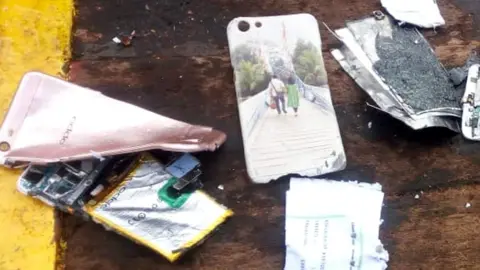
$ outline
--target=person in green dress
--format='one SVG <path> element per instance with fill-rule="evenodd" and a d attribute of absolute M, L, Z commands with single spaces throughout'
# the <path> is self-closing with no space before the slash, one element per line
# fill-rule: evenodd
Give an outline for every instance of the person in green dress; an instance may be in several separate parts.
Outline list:
<path fill-rule="evenodd" d="M 298 115 L 299 99 L 299 92 L 298 87 L 296 83 L 295 76 L 291 75 L 288 80 L 286 87 L 287 87 L 287 97 L 288 99 L 287 106 L 293 108 L 296 117 Z"/>

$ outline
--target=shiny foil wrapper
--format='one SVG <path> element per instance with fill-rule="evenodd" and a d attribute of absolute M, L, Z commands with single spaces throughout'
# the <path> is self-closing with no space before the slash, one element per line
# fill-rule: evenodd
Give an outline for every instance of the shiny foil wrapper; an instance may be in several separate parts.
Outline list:
<path fill-rule="evenodd" d="M 374 108 L 386 113 L 401 121 L 414 130 L 418 130 L 433 127 L 444 127 L 456 132 L 460 132 L 460 107 L 448 107 L 457 104 L 449 100 L 454 91 L 453 84 L 448 82 L 447 73 L 435 57 L 424 37 L 415 28 L 410 32 L 393 24 L 389 16 L 385 16 L 381 19 L 370 17 L 347 23 L 347 27 L 338 29 L 333 32 L 342 43 L 341 47 L 331 50 L 332 54 L 346 72 L 372 99 L 377 104 Z M 381 64 L 388 66 L 388 61 L 403 59 L 410 54 L 409 50 L 404 50 L 402 46 L 414 48 L 417 54 L 428 54 L 430 59 L 428 63 L 423 62 L 405 66 L 401 69 L 387 68 L 382 68 Z M 424 81 L 419 79 L 422 73 L 416 71 L 424 66 L 426 70 L 440 70 L 436 73 L 442 80 L 431 79 L 435 76 L 426 76 Z M 401 91 L 397 91 L 392 84 L 398 87 L 400 76 L 394 76 L 395 72 L 412 75 L 411 80 L 407 80 Z M 436 96 L 431 94 L 430 87 L 435 86 L 431 81 L 439 82 L 445 94 Z M 427 105 L 422 110 L 413 108 L 411 101 L 420 101 L 430 99 L 426 97 L 432 97 Z M 391 75 L 388 81 L 384 76 L 386 72 Z M 392 51 L 384 56 L 386 48 Z M 416 38 L 411 42 L 412 37 Z M 396 37 L 393 33 L 397 33 Z"/>
<path fill-rule="evenodd" d="M 1 127 L 0 132 L 0 162 L 6 165 L 27 162 L 42 164 L 52 162 L 76 160 L 157 149 L 178 152 L 193 152 L 217 149 L 226 139 L 226 135 L 222 132 L 209 127 L 194 125 L 172 119 L 106 96 L 99 92 L 78 86 L 50 76 L 35 72 L 30 72 L 25 75 L 22 80 Z"/>
<path fill-rule="evenodd" d="M 219 225 L 233 214 L 230 210 L 215 202 L 211 197 L 200 191 L 184 194 L 174 202 L 168 202 L 160 197 L 159 193 L 173 177 L 165 171 L 164 166 L 149 155 L 144 155 L 140 160 L 138 165 L 122 183 L 106 196 L 100 199 L 93 198 L 84 209 L 96 222 L 154 250 L 171 261 L 175 261 L 185 252 L 201 242 Z"/>

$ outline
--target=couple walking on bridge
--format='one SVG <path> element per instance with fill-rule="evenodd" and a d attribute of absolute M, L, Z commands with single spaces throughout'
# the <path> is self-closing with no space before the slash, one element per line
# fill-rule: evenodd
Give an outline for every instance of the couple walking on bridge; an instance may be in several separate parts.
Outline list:
<path fill-rule="evenodd" d="M 274 100 L 276 109 L 279 115 L 283 112 L 283 113 L 287 114 L 287 111 L 285 107 L 285 94 L 287 97 L 287 106 L 293 108 L 296 117 L 298 115 L 299 99 L 299 93 L 295 78 L 292 74 L 288 79 L 286 85 L 275 75 L 273 75 L 271 80 L 269 84 L 269 91 L 270 97 Z"/>

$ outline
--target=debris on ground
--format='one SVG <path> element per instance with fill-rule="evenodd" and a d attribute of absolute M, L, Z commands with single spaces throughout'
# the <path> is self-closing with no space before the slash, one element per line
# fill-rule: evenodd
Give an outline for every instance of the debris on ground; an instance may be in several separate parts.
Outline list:
<path fill-rule="evenodd" d="M 465 206 L 466 208 L 470 208 L 471 206 L 471 204 L 467 202 Z"/>
<path fill-rule="evenodd" d="M 419 193 L 418 195 L 417 193 L 414 197 L 415 199 L 419 199 L 420 197 Z"/>
<path fill-rule="evenodd" d="M 127 35 L 121 34 L 113 38 L 112 41 L 118 44 L 122 44 L 126 47 L 130 46 L 134 37 L 135 37 L 136 31 L 134 30 L 129 34 Z"/>
<path fill-rule="evenodd" d="M 439 8 L 435 0 L 404 0 L 400 1 L 396 0 L 381 0 L 382 6 L 397 20 L 402 24 L 407 23 L 421 27 L 426 28 L 433 28 L 445 25 L 445 21 L 442 16 L 440 12 Z"/>
<path fill-rule="evenodd" d="M 457 86 L 463 83 L 466 79 L 468 75 L 468 72 L 465 72 L 462 68 L 458 67 L 457 67 L 449 70 L 450 79 L 451 79 L 455 86 Z"/>
<path fill-rule="evenodd" d="M 476 51 L 473 51 L 469 57 L 464 65 L 460 67 L 455 67 L 451 69 L 448 71 L 451 79 L 455 86 L 456 87 L 461 87 L 462 90 L 464 90 L 466 86 L 465 84 L 468 76 L 469 70 L 472 66 L 476 64 L 480 64 L 480 57 Z"/>
<path fill-rule="evenodd" d="M 175 185 L 194 171 L 190 165 L 198 162 L 191 156 L 184 153 L 174 164 L 174 169 L 164 165 L 147 153 L 109 157 L 103 161 L 95 160 L 84 160 L 65 163 L 54 163 L 46 165 L 30 165 L 20 177 L 17 186 L 19 191 L 26 195 L 32 196 L 58 209 L 87 218 L 150 248 L 173 262 L 190 249 L 199 243 L 233 213 L 204 193 L 193 190 L 182 192 L 176 189 Z M 167 211 L 172 208 L 176 211 Z"/>
<path fill-rule="evenodd" d="M 207 150 L 215 150 L 227 139 L 224 133 L 205 126 L 195 126 L 159 115 L 130 104 L 107 97 L 99 92 L 87 89 L 41 73 L 31 72 L 24 76 L 0 130 L 0 162 L 7 167 L 27 166 L 17 182 L 17 190 L 62 211 L 95 221 L 103 226 L 150 248 L 172 261 L 176 260 L 186 252 L 201 242 L 232 214 L 231 210 L 217 203 L 205 193 L 197 191 L 202 187 L 200 161 L 188 153 Z M 174 152 L 169 160 L 160 161 L 146 151 L 155 149 Z"/>
<path fill-rule="evenodd" d="M 353 270 L 362 265 L 367 265 L 369 270 L 385 270 L 390 257 L 379 239 L 379 227 L 381 223 L 381 214 L 384 195 L 379 184 L 374 184 L 351 182 L 345 182 L 323 179 L 291 178 L 290 187 L 286 195 L 286 208 L 285 235 L 286 251 L 285 270 L 302 269 L 337 269 L 339 265 L 349 265 Z M 323 205 L 329 207 L 317 207 Z"/>
<path fill-rule="evenodd" d="M 436 57 L 431 47 L 423 36 L 416 28 L 409 26 L 398 26 L 390 15 L 380 16 L 381 11 L 375 11 L 373 15 L 363 19 L 347 22 L 347 27 L 335 30 L 334 34 L 343 44 L 340 48 L 332 50 L 332 54 L 342 67 L 356 82 L 363 89 L 367 92 L 377 105 L 373 107 L 390 115 L 416 130 L 431 127 L 445 127 L 457 132 L 460 132 L 460 122 L 461 112 L 460 101 L 464 90 L 456 88 L 451 79 L 450 75 Z"/>
<path fill-rule="evenodd" d="M 166 166 L 166 171 L 177 179 L 177 180 L 173 187 L 176 191 L 180 192 L 189 186 L 193 186 L 197 188 L 203 187 L 199 179 L 200 173 L 201 175 L 200 163 L 197 159 L 192 156 L 185 154 L 179 157 L 175 155 L 172 157 L 170 162 Z"/>
<path fill-rule="evenodd" d="M 224 186 L 222 185 L 218 185 L 217 189 L 218 188 L 220 190 L 224 190 Z"/>
<path fill-rule="evenodd" d="M 465 92 L 462 101 L 463 105 L 462 126 L 462 133 L 464 137 L 470 140 L 480 141 L 480 127 L 479 123 L 480 117 L 480 64 L 471 66 L 469 70 L 468 77 L 466 84 Z"/>

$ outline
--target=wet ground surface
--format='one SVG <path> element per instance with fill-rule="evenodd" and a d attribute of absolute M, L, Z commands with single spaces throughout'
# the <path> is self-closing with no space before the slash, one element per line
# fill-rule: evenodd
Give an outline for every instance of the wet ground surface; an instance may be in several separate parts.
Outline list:
<path fill-rule="evenodd" d="M 126 101 L 167 116 L 196 124 L 210 125 L 227 133 L 227 142 L 219 152 L 198 154 L 204 168 L 205 190 L 222 203 L 233 209 L 236 214 L 202 245 L 188 253 L 179 263 L 171 264 L 155 253 L 93 223 L 65 215 L 61 217 L 62 233 L 68 244 L 65 262 L 66 270 L 79 269 L 282 269 L 284 261 L 284 213 L 286 178 L 266 185 L 253 185 L 247 177 L 225 27 L 236 16 L 255 16 L 307 12 L 334 28 L 343 27 L 345 20 L 357 19 L 381 7 L 378 0 L 229 1 L 225 0 L 185 1 L 166 0 L 158 1 L 112 1 L 78 0 L 74 31 L 74 58 L 70 66 L 70 77 L 73 82 L 102 91 L 107 95 Z M 480 263 L 477 251 L 480 246 L 478 223 L 480 219 L 480 144 L 464 141 L 461 136 L 442 129 L 433 129 L 415 132 L 389 117 L 366 107 L 367 97 L 344 72 L 328 52 L 337 42 L 322 26 L 324 56 L 334 103 L 347 155 L 348 169 L 331 176 L 370 182 L 375 181 L 383 184 L 386 195 L 381 236 L 391 254 L 390 269 L 476 269 Z M 423 31 L 446 67 L 462 65 L 472 49 L 480 49 L 480 38 L 473 22 L 478 20 L 480 5 L 476 0 L 438 0 L 447 25 L 436 31 Z M 130 48 L 118 46 L 109 40 L 119 33 L 136 30 L 138 34 Z M 464 208 L 468 201 L 473 207 Z M 216 188 L 224 184 L 224 191 Z"/>

